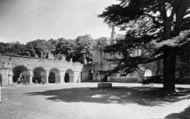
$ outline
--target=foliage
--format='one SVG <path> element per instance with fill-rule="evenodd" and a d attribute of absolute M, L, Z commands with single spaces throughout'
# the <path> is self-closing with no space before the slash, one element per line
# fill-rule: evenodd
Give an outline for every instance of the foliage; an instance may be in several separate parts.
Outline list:
<path fill-rule="evenodd" d="M 25 49 L 24 45 L 19 43 L 20 42 L 6 43 L 2 43 L 1 41 L 0 46 L 0 53 L 11 54 L 19 55 L 24 54 L 25 50 Z"/>
<path fill-rule="evenodd" d="M 15 55 L 21 55 L 39 58 L 48 58 L 49 53 L 53 54 L 56 58 L 56 59 L 60 59 L 58 58 L 60 55 L 64 55 L 65 56 L 67 61 L 70 61 L 71 59 L 72 58 L 74 62 L 79 62 L 84 63 L 84 61 L 91 62 L 92 60 L 92 56 L 91 49 L 95 47 L 95 45 L 97 45 L 91 37 L 90 35 L 80 35 L 82 36 L 78 36 L 75 40 L 62 38 L 57 39 L 53 39 L 45 40 L 39 39 L 32 41 L 29 42 L 24 45 L 25 44 L 20 44 L 19 42 L 11 43 L 0 43 L 0 53 L 10 54 Z"/>
<path fill-rule="evenodd" d="M 108 38 L 104 37 L 101 37 L 95 40 L 94 48 L 101 49 L 105 47 L 109 44 Z"/>
<path fill-rule="evenodd" d="M 75 40 L 76 46 L 74 54 L 73 60 L 76 61 L 78 60 L 79 62 L 86 63 L 92 61 L 92 55 L 90 51 L 90 50 L 92 47 L 94 43 L 94 41 L 91 37 L 91 36 L 87 34 L 87 35 L 78 36 Z"/>
<path fill-rule="evenodd" d="M 69 61 L 73 56 L 74 55 L 74 51 L 76 46 L 75 42 L 72 40 L 68 40 L 61 38 L 62 39 L 58 39 L 59 43 L 57 45 L 55 53 L 58 54 L 66 55 L 65 56 L 67 61 L 68 60 Z"/>
<path fill-rule="evenodd" d="M 53 48 L 50 42 L 46 42 L 48 41 L 38 39 L 38 40 L 33 41 L 29 42 L 25 45 L 26 49 L 26 51 L 29 55 L 30 56 L 31 56 L 39 58 L 47 58 L 48 56 L 48 52 L 49 54 L 52 50 L 53 52 Z"/>

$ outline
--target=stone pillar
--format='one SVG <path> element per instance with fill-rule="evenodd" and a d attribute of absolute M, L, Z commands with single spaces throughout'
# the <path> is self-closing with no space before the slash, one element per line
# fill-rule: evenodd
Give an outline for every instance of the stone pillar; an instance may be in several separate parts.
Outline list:
<path fill-rule="evenodd" d="M 61 85 L 63 83 L 65 83 L 65 71 L 61 70 L 63 71 L 60 71 L 60 81 Z"/>
<path fill-rule="evenodd" d="M 49 84 L 48 77 L 49 79 L 49 70 L 45 70 L 46 78 L 45 76 L 46 79 L 45 80 L 46 84 Z"/>
<path fill-rule="evenodd" d="M 81 83 L 81 72 L 78 72 L 78 78 L 77 82 L 80 83 Z"/>
<path fill-rule="evenodd" d="M 74 83 L 78 83 L 76 82 L 80 83 L 81 81 L 81 75 L 79 74 L 82 74 L 78 71 L 75 71 L 74 74 Z"/>
<path fill-rule="evenodd" d="M 8 79 L 8 85 L 12 85 L 13 83 L 13 74 L 12 69 L 9 70 Z"/>
<path fill-rule="evenodd" d="M 32 79 L 33 81 L 33 70 L 29 69 L 29 84 L 33 84 Z"/>

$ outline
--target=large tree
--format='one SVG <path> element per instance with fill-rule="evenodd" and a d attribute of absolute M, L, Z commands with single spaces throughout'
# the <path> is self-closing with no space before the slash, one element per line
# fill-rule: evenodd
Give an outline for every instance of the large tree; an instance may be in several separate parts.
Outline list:
<path fill-rule="evenodd" d="M 42 40 L 38 39 L 39 40 L 36 40 L 29 42 L 25 45 L 26 51 L 27 52 L 29 56 L 39 58 L 46 58 L 48 57 L 48 53 L 53 52 L 54 48 L 53 49 L 51 42 L 49 41 L 48 43 L 46 40 Z"/>
<path fill-rule="evenodd" d="M 90 35 L 86 34 L 87 35 L 82 35 L 77 37 L 75 40 L 76 46 L 74 54 L 73 60 L 76 61 L 83 63 L 84 63 L 84 64 L 92 61 L 92 53 L 90 52 L 90 48 L 91 50 L 94 44 L 94 41 L 92 37 Z"/>
<path fill-rule="evenodd" d="M 0 53 L 10 54 L 15 55 L 24 55 L 25 51 L 25 46 L 19 42 L 5 43 L 0 42 Z"/>
<path fill-rule="evenodd" d="M 87 34 L 88 35 L 82 35 L 77 37 L 75 40 L 65 39 L 62 38 L 58 39 L 59 43 L 57 44 L 56 51 L 55 53 L 58 54 L 64 54 L 66 56 L 66 60 L 70 61 L 71 59 L 72 58 L 74 62 L 77 62 L 86 63 L 92 60 L 92 55 L 90 51 L 90 50 L 92 47 L 94 43 L 94 41 L 91 37 L 91 36 Z"/>
<path fill-rule="evenodd" d="M 71 58 L 73 58 L 76 45 L 77 44 L 73 41 L 75 40 L 69 40 L 62 38 L 58 39 L 58 41 L 59 41 L 56 48 L 56 52 L 54 53 L 58 54 L 62 54 L 65 55 L 67 61 L 70 61 Z"/>
<path fill-rule="evenodd" d="M 127 31 L 125 40 L 111 46 L 109 50 L 116 51 L 121 51 L 124 57 L 119 59 L 118 66 L 116 69 L 121 70 L 128 72 L 136 70 L 140 64 L 142 64 L 154 61 L 162 57 L 164 61 L 163 63 L 164 69 L 163 68 L 164 80 L 164 89 L 171 91 L 175 91 L 175 75 L 176 57 L 179 47 L 182 47 L 185 42 L 186 44 L 187 38 L 189 35 L 189 31 L 184 31 L 190 29 L 190 0 L 119 0 L 118 4 L 115 4 L 107 7 L 104 12 L 99 17 L 103 17 L 106 23 L 115 25 L 119 27 L 123 30 Z M 137 48 L 141 48 L 145 51 L 143 55 L 134 57 L 131 57 L 131 51 Z"/>

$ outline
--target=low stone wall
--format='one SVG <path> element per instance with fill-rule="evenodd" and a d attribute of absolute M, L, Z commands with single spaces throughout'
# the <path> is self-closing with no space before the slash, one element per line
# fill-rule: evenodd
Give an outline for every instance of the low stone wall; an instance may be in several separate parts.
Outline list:
<path fill-rule="evenodd" d="M 183 79 L 176 79 L 176 84 L 190 84 L 190 78 L 185 78 Z"/>
<path fill-rule="evenodd" d="M 110 82 L 119 82 L 132 83 L 137 83 L 138 82 L 138 78 L 133 78 L 119 77 L 109 77 L 108 80 Z"/>
<path fill-rule="evenodd" d="M 112 88 L 112 83 L 106 82 L 102 82 L 98 83 L 98 88 L 101 89 L 107 89 Z"/>

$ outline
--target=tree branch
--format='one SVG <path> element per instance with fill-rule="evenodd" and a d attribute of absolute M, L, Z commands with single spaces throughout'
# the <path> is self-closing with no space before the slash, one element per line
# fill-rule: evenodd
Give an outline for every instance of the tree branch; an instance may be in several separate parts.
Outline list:
<path fill-rule="evenodd" d="M 164 46 L 173 47 L 179 47 L 185 44 L 190 41 L 190 38 L 188 38 L 190 35 L 190 30 L 187 30 L 183 31 L 177 36 L 170 39 L 168 39 L 159 43 L 158 43 L 154 40 L 150 43 L 155 46 L 156 49 L 158 49 Z"/>

